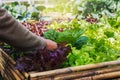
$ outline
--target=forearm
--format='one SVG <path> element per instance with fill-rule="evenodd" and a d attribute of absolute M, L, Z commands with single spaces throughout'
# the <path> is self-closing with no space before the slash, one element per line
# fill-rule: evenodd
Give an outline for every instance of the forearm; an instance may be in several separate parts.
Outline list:
<path fill-rule="evenodd" d="M 17 48 L 19 48 L 25 50 L 36 49 L 34 48 L 45 47 L 46 45 L 45 39 L 44 41 L 43 38 L 39 37 L 35 35 L 23 26 L 23 25 L 16 21 L 16 19 L 15 19 L 10 15 L 7 13 L 8 12 L 2 9 L 0 9 L 0 40 L 1 40 Z"/>

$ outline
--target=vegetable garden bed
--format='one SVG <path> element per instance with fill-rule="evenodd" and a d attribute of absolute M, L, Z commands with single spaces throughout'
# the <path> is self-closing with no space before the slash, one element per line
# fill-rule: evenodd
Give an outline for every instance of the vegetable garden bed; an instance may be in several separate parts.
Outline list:
<path fill-rule="evenodd" d="M 62 4 L 55 6 L 57 7 L 51 8 L 45 8 L 44 6 L 40 6 L 32 7 L 36 10 L 31 11 L 28 4 L 24 4 L 20 5 L 18 3 L 14 3 L 10 5 L 4 4 L 2 7 L 8 10 L 11 14 L 13 16 L 32 32 L 38 36 L 41 36 L 47 39 L 53 40 L 54 41 L 58 43 L 58 44 L 65 43 L 65 46 L 59 47 L 52 55 L 50 51 L 44 52 L 43 50 L 39 50 L 43 54 L 30 54 L 33 53 L 32 51 L 24 52 L 17 50 L 10 46 L 5 43 L 0 42 L 0 68 L 2 76 L 6 78 L 8 80 L 43 80 L 41 79 L 48 80 L 82 80 L 80 79 L 87 80 L 102 80 L 107 79 L 111 80 L 114 79 L 116 80 L 120 78 L 120 24 L 120 13 L 119 4 L 120 4 L 119 0 L 80 0 L 74 0 L 70 0 L 72 1 L 63 6 Z M 50 58 L 48 59 L 42 60 L 40 56 L 46 55 Z M 65 62 L 53 70 L 53 66 L 59 65 L 60 62 L 65 60 Z M 75 15 L 73 15 L 68 18 L 67 17 L 66 13 L 71 13 Z M 18 63 L 18 70 L 15 68 L 17 63 Z M 19 69 L 23 69 L 24 72 L 20 72 Z M 51 68 L 52 69 L 48 69 L 48 64 Z M 56 55 L 59 56 L 59 59 L 56 58 Z M 49 12 L 53 12 L 52 13 L 52 15 L 51 16 Z M 45 15 L 43 14 L 47 13 L 50 15 Z M 54 65 L 50 64 L 47 63 L 54 63 Z M 56 16 L 54 12 L 57 12 Z M 69 54 L 68 51 L 72 51 Z M 45 72 L 39 72 L 41 71 L 39 70 L 43 71 Z M 59 12 L 60 16 L 58 16 Z M 34 57 L 31 55 L 35 55 Z M 41 66 L 42 64 L 42 68 L 41 70 Z M 70 47 L 65 47 L 68 46 Z"/>
<path fill-rule="evenodd" d="M 79 79 L 80 80 L 80 79 L 87 80 L 98 80 L 102 79 L 100 80 L 107 79 L 113 79 L 118 80 L 120 77 L 120 60 L 105 62 L 100 63 L 96 64 L 83 65 L 83 66 L 70 67 L 59 69 L 47 71 L 41 72 L 21 72 L 15 69 L 14 66 L 16 63 L 13 59 L 8 56 L 1 48 L 0 50 L 0 67 L 1 75 L 7 80 L 44 80 L 42 79 L 47 80 L 75 80 Z"/>

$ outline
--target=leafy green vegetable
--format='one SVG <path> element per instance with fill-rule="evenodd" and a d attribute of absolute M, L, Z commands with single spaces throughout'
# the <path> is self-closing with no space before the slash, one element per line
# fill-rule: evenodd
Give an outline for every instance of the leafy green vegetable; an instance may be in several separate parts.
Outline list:
<path fill-rule="evenodd" d="M 113 37 L 114 36 L 114 32 L 109 31 L 105 31 L 104 34 L 108 37 Z"/>
<path fill-rule="evenodd" d="M 84 36 L 80 36 L 82 37 L 78 38 L 73 46 L 77 48 L 78 49 L 80 49 L 83 45 L 87 43 L 88 39 L 88 37 Z"/>
<path fill-rule="evenodd" d="M 66 41 L 64 42 L 69 43 L 74 44 L 75 42 L 84 32 L 82 29 L 76 28 L 75 29 L 69 30 L 65 30 L 65 31 L 60 33 L 58 37 L 57 42 Z"/>
<path fill-rule="evenodd" d="M 31 14 L 31 18 L 37 20 L 38 20 L 40 16 L 39 17 L 39 12 L 32 12 Z"/>
<path fill-rule="evenodd" d="M 9 13 L 17 19 L 17 20 L 22 21 L 29 19 L 37 19 L 38 20 L 40 16 L 39 13 L 39 11 L 33 6 L 28 5 L 30 4 L 26 4 L 22 3 L 24 4 L 20 4 L 17 2 L 12 2 L 11 4 L 10 2 L 8 6 L 8 4 L 4 4 L 3 3 L 2 8 L 7 9 Z"/>
<path fill-rule="evenodd" d="M 50 39 L 54 41 L 56 41 L 56 40 L 58 37 L 59 33 L 52 29 L 51 29 L 46 32 L 44 32 L 44 37 L 48 39 Z"/>
<path fill-rule="evenodd" d="M 48 39 L 50 39 L 59 43 L 62 42 L 64 42 L 74 44 L 75 42 L 75 41 L 85 32 L 81 29 L 76 28 L 71 30 L 66 30 L 62 32 L 56 32 L 55 30 L 51 30 L 51 29 L 44 33 L 44 37 Z"/>
<path fill-rule="evenodd" d="M 103 16 L 106 16 L 110 18 L 111 17 L 115 17 L 116 12 L 120 10 L 119 9 L 120 1 L 118 0 L 84 0 L 78 1 L 80 0 L 75 0 L 76 4 L 75 10 L 76 8 L 78 12 L 77 13 L 80 17 L 81 15 L 83 19 L 84 18 L 90 14 L 91 15 L 95 18 L 99 18 Z"/>
<path fill-rule="evenodd" d="M 108 19 L 109 24 L 113 27 L 117 28 L 120 27 L 119 22 L 120 24 L 120 21 L 115 18 L 112 18 Z M 119 17 L 118 16 L 118 18 L 119 18 Z"/>

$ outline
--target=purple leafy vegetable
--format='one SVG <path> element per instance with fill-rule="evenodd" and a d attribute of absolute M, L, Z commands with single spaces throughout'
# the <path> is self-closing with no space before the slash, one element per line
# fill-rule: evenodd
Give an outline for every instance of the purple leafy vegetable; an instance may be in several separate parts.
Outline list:
<path fill-rule="evenodd" d="M 70 54 L 71 48 L 70 46 L 66 46 L 64 45 L 66 44 L 62 43 L 60 44 L 59 45 L 59 46 L 57 50 L 53 52 L 54 51 L 50 51 L 46 49 L 40 49 L 35 51 L 31 51 L 30 54 L 24 56 L 19 58 L 17 61 L 17 65 L 16 63 L 15 68 L 21 71 L 27 71 L 25 72 L 36 71 L 43 71 L 55 69 L 59 68 L 62 63 L 66 60 L 66 56 L 68 55 L 69 52 Z"/>

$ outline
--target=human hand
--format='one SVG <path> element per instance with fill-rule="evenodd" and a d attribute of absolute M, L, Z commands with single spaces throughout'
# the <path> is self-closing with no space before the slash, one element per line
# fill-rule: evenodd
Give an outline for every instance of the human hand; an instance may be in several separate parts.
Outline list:
<path fill-rule="evenodd" d="M 47 39 L 45 39 L 46 41 L 46 49 L 51 50 L 49 51 L 53 51 L 57 49 L 58 48 L 57 43 L 51 40 Z"/>

